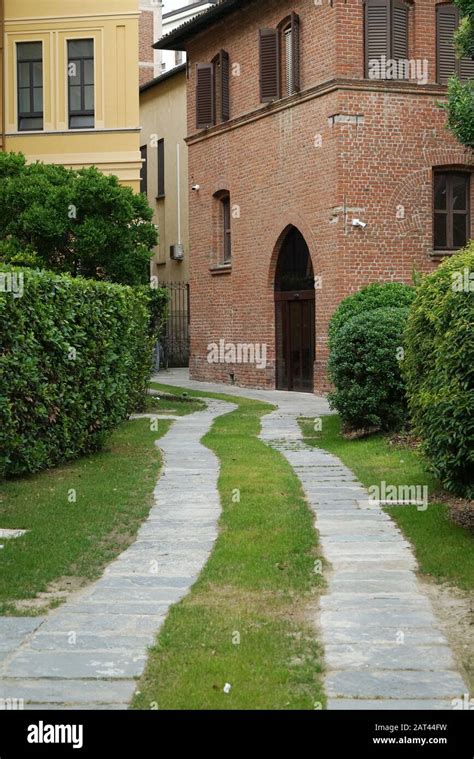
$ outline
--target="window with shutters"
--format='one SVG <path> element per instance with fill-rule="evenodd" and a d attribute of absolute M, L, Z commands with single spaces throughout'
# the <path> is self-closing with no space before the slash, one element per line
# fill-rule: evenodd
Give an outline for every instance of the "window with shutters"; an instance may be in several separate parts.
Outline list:
<path fill-rule="evenodd" d="M 470 214 L 469 209 L 470 177 L 469 173 L 460 171 L 437 171 L 434 175 L 433 202 L 434 218 L 434 249 L 440 251 L 450 251 L 462 248 L 466 245 L 470 235 Z"/>
<path fill-rule="evenodd" d="M 285 18 L 276 29 L 261 29 L 259 33 L 260 81 L 260 102 L 272 102 L 279 99 L 283 96 L 291 96 L 300 90 L 300 19 L 296 13 L 291 13 L 291 15 Z"/>
<path fill-rule="evenodd" d="M 17 69 L 18 127 L 19 131 L 38 130 L 43 130 L 43 73 L 42 42 L 23 42 L 16 45 L 17 55 Z"/>
<path fill-rule="evenodd" d="M 196 64 L 196 124 L 198 129 L 208 128 L 218 123 L 225 122 L 230 119 L 230 60 L 229 55 L 225 50 L 221 50 L 209 64 Z"/>
<path fill-rule="evenodd" d="M 220 87 L 221 79 L 221 59 L 219 54 L 212 60 L 212 64 L 214 68 L 213 76 L 214 82 L 214 91 L 213 95 L 214 99 L 215 109 L 216 118 L 215 123 L 217 123 L 221 112 L 221 85 Z"/>
<path fill-rule="evenodd" d="M 222 122 L 227 122 L 230 118 L 230 60 L 229 55 L 226 51 L 221 50 L 219 55 L 220 61 L 219 60 L 220 78 L 220 117 Z"/>
<path fill-rule="evenodd" d="M 164 145 L 165 147 L 164 139 L 159 139 L 157 146 L 157 169 L 158 173 L 157 192 L 157 197 L 161 198 L 165 197 L 165 154 Z"/>
<path fill-rule="evenodd" d="M 474 61 L 469 58 L 457 58 L 454 43 L 454 34 L 460 23 L 461 19 L 459 10 L 455 4 L 442 4 L 437 6 L 436 11 L 436 33 L 437 37 L 436 41 L 437 57 L 437 80 L 439 84 L 446 85 L 451 75 L 457 75 L 462 82 L 466 81 L 470 78 L 474 78 Z"/>
<path fill-rule="evenodd" d="M 409 74 L 408 66 L 400 66 L 396 68 L 394 76 L 394 67 L 387 68 L 387 62 L 394 61 L 409 61 L 409 22 L 410 4 L 404 0 L 364 0 L 365 8 L 365 71 L 366 77 L 374 79 L 393 79 L 408 78 Z"/>

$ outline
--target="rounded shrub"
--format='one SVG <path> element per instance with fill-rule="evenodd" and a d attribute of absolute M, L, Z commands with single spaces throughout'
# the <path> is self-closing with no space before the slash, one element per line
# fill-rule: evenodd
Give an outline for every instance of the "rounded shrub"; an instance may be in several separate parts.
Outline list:
<path fill-rule="evenodd" d="M 422 439 L 423 447 L 434 471 L 448 490 L 472 499 L 474 492 L 474 241 L 466 249 L 444 261 L 435 272 L 426 277 L 418 287 L 416 299 L 410 311 L 406 333 L 406 354 L 403 371 L 406 382 L 409 407 L 415 430 Z"/>
<path fill-rule="evenodd" d="M 339 305 L 332 317 L 329 328 L 330 345 L 338 331 L 349 319 L 358 314 L 381 308 L 390 307 L 398 308 L 410 306 L 415 296 L 415 289 L 407 284 L 396 282 L 389 282 L 385 283 L 373 283 L 363 288 L 357 292 L 345 298 Z"/>
<path fill-rule="evenodd" d="M 329 375 L 335 387 L 329 398 L 332 407 L 337 410 L 345 427 L 356 430 L 369 428 L 390 429 L 401 426 L 407 415 L 404 385 L 400 367 L 401 350 L 408 312 L 407 308 L 384 307 L 357 314 L 340 327 L 333 337 L 329 362 Z"/>

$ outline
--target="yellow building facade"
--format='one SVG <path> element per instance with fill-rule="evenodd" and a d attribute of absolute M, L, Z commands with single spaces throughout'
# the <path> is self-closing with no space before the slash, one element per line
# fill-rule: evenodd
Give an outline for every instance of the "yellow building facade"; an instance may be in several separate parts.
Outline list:
<path fill-rule="evenodd" d="M 94 165 L 104 173 L 116 175 L 123 184 L 139 192 L 141 162 L 140 149 L 138 58 L 139 0 L 5 0 L 0 0 L 1 26 L 3 75 L 0 81 L 3 123 L 0 149 L 24 154 L 29 162 L 39 161 L 67 166 L 75 169 Z"/>
<path fill-rule="evenodd" d="M 153 219 L 159 232 L 159 242 L 151 262 L 151 275 L 160 283 L 168 288 L 170 293 L 169 318 L 164 342 L 166 347 L 167 359 L 172 366 L 186 366 L 189 359 L 189 323 L 190 319 L 189 298 L 189 198 L 188 151 L 185 139 L 187 127 L 186 114 L 186 66 L 182 65 L 142 85 L 140 89 L 141 150 L 143 161 L 141 190 L 147 194 L 149 204 L 154 213 Z"/>
<path fill-rule="evenodd" d="M 161 282 L 189 281 L 189 271 L 188 200 L 189 196 L 188 167 L 188 151 L 186 143 L 186 71 L 182 65 L 140 87 L 141 150 L 144 161 L 142 172 L 142 189 L 147 195 L 149 204 L 155 213 L 153 219 L 159 232 L 159 242 L 151 263 L 151 274 Z M 183 246 L 174 259 L 178 246 Z"/>

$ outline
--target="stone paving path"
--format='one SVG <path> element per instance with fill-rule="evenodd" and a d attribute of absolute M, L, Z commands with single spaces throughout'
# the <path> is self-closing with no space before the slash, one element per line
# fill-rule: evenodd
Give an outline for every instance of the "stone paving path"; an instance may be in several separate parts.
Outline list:
<path fill-rule="evenodd" d="M 155 379 L 168 384 L 265 400 L 278 406 L 278 410 L 263 417 L 261 439 L 282 453 L 300 478 L 309 503 L 315 514 L 323 553 L 329 563 L 327 593 L 321 598 L 321 611 L 315 623 L 319 627 L 326 658 L 326 689 L 329 709 L 450 709 L 452 699 L 469 692 L 416 574 L 417 567 L 411 548 L 393 522 L 378 506 L 369 506 L 366 491 L 337 457 L 303 444 L 298 417 L 328 413 L 327 400 L 306 394 L 251 390 L 190 381 L 182 371 L 162 373 Z M 231 403 L 209 401 L 208 410 L 178 418 L 159 444 L 164 453 L 165 466 L 155 491 L 156 502 L 135 543 L 110 564 L 101 579 L 45 618 L 0 618 L 0 698 L 24 698 L 28 708 L 127 708 L 145 664 L 147 647 L 151 644 L 171 605 L 182 599 L 197 578 L 213 547 L 221 507 L 217 490 L 218 459 L 199 442 L 216 417 L 235 408 Z"/>
<path fill-rule="evenodd" d="M 173 370 L 156 376 L 157 381 L 190 388 L 232 394 L 264 400 L 278 405 L 278 410 L 262 418 L 261 438 L 284 455 L 300 479 L 308 501 L 315 514 L 323 554 L 331 566 L 326 572 L 328 583 L 327 592 L 321 599 L 321 611 L 316 621 L 325 650 L 326 668 L 325 684 L 329 709 L 452 709 L 452 699 L 469 692 L 416 573 L 417 566 L 411 547 L 388 515 L 378 506 L 368 506 L 368 494 L 349 469 L 335 456 L 304 444 L 298 421 L 300 417 L 313 418 L 330 412 L 326 399 L 309 394 L 244 389 L 192 381 L 183 370 Z"/>
<path fill-rule="evenodd" d="M 215 455 L 200 442 L 216 418 L 233 410 L 233 404 L 210 400 L 206 409 L 185 417 L 177 417 L 167 434 L 157 442 L 164 455 L 164 465 L 154 493 L 155 501 L 147 520 L 140 528 L 136 541 L 108 566 L 101 578 L 46 617 L 24 618 L 0 617 L 0 699 L 24 699 L 26 708 L 57 708 L 124 709 L 128 706 L 146 662 L 148 648 L 153 642 L 170 606 L 187 594 L 208 558 L 217 536 L 217 524 L 221 509 L 217 485 L 219 463 Z"/>
<path fill-rule="evenodd" d="M 336 456 L 303 444 L 296 414 L 278 411 L 263 417 L 261 438 L 285 456 L 298 476 L 315 515 L 323 554 L 330 564 L 327 593 L 321 598 L 321 610 L 317 624 L 321 632 L 326 664 L 325 688 L 328 698 L 328 709 L 452 709 L 452 699 L 469 692 L 416 574 L 417 565 L 410 546 L 389 516 L 378 506 L 369 506 L 367 492 Z"/>

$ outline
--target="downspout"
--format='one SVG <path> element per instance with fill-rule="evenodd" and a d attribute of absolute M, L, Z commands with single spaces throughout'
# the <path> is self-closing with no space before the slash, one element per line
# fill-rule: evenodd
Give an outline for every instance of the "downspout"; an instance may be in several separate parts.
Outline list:
<path fill-rule="evenodd" d="M 177 162 L 176 160 L 177 166 L 177 223 L 178 245 L 181 246 L 181 213 L 180 196 L 181 192 L 180 183 L 180 146 L 177 142 Z"/>
<path fill-rule="evenodd" d="M 4 0 L 0 0 L 0 44 L 1 70 L 2 74 L 0 84 L 0 109 L 1 113 L 0 138 L 0 150 L 5 151 L 5 118 L 4 97 L 5 75 L 4 37 Z"/>

